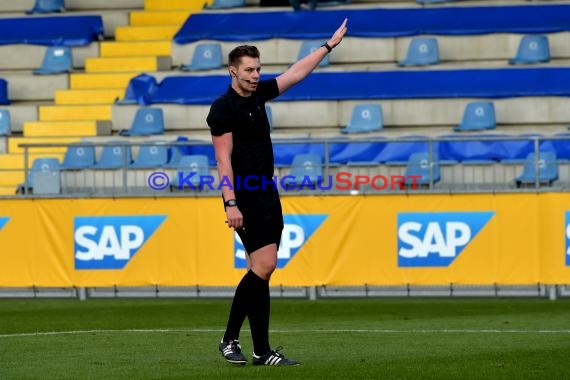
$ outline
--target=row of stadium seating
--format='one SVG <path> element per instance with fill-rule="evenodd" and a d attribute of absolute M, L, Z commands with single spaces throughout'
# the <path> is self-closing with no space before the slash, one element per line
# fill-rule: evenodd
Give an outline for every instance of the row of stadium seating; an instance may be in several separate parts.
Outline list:
<path fill-rule="evenodd" d="M 398 65 L 407 67 L 435 65 L 441 63 L 439 43 L 436 37 L 414 37 L 410 42 L 405 58 L 397 63 Z M 544 35 L 530 35 L 526 36 L 522 36 L 515 56 L 508 61 L 509 64 L 534 64 L 550 62 L 551 58 L 548 36 Z M 181 71 L 197 71 L 222 69 L 225 65 L 225 57 L 222 53 L 222 48 L 220 43 L 203 43 L 197 45 L 189 62 L 180 66 Z M 297 57 L 297 61 L 311 53 L 322 45 L 322 41 L 318 40 L 302 41 Z M 329 66 L 331 57 L 327 55 L 320 63 L 317 67 L 321 68 Z M 67 65 L 71 70 L 71 60 L 68 60 Z"/>
<path fill-rule="evenodd" d="M 72 162 L 66 158 L 61 166 L 57 158 L 39 158 L 34 161 L 28 173 L 27 181 L 19 185 L 19 191 L 41 194 L 59 194 L 71 190 L 81 192 L 97 192 L 92 187 L 98 183 L 103 184 L 107 182 L 95 173 L 101 170 L 108 170 L 107 178 L 114 178 L 119 171 L 130 176 L 129 187 L 148 192 L 156 190 L 158 185 L 165 185 L 158 190 L 165 190 L 169 181 L 164 182 L 167 174 L 161 170 L 162 180 L 160 184 L 151 182 L 154 174 L 160 173 L 149 171 L 161 167 L 169 172 L 170 188 L 181 190 L 187 187 L 191 190 L 215 190 L 220 185 L 206 155 L 178 155 L 176 162 L 168 161 L 168 149 L 164 146 L 144 146 L 140 148 L 137 159 L 129 164 L 131 160 L 130 150 L 122 146 L 107 146 L 103 149 L 100 161 L 95 164 L 94 149 L 86 145 L 73 147 L 71 151 L 78 159 Z M 314 153 L 297 154 L 293 158 L 291 165 L 280 169 L 275 178 L 282 190 L 329 190 L 333 185 L 346 184 L 342 181 L 350 179 L 354 185 L 357 175 L 363 188 L 384 189 L 391 185 L 387 182 L 395 176 L 404 176 L 398 181 L 413 191 L 419 188 L 432 188 L 441 182 L 444 188 L 457 184 L 452 177 L 446 183 L 442 170 L 450 164 L 432 159 L 429 152 L 417 152 L 411 154 L 406 162 L 392 165 L 395 169 L 389 174 L 377 164 L 363 163 L 348 163 L 346 171 L 338 166 L 324 163 L 322 155 Z M 492 185 L 496 189 L 502 189 L 513 183 L 518 187 L 550 186 L 559 178 L 558 165 L 562 164 L 566 166 L 565 172 L 568 176 L 567 162 L 558 161 L 554 152 L 540 152 L 539 156 L 533 152 L 527 155 L 518 174 L 515 178 L 500 177 L 493 174 L 493 182 L 485 183 L 485 171 L 493 173 L 494 169 L 490 163 L 470 163 L 465 166 L 478 166 L 480 170 L 479 178 L 473 178 L 469 183 L 465 183 L 464 172 L 458 184 L 471 185 L 473 190 L 479 186 Z M 124 178 L 106 186 L 115 191 L 126 183 Z M 351 186 L 351 190 L 361 190 L 359 186 Z M 338 174 L 345 176 L 339 180 Z M 141 172 L 140 169 L 150 169 Z"/>
<path fill-rule="evenodd" d="M 346 127 L 340 131 L 347 134 L 376 132 L 382 130 L 384 125 L 382 108 L 380 104 L 358 104 L 353 107 L 350 119 Z M 467 104 L 461 122 L 453 131 L 477 131 L 492 130 L 496 128 L 496 120 L 494 104 L 490 102 L 472 102 Z M 163 110 L 157 107 L 139 108 L 129 129 L 121 131 L 121 136 L 143 136 L 164 134 L 165 130 Z M 10 114 L 8 110 L 0 109 L 0 136 L 10 136 Z M 37 134 L 43 135 L 33 124 L 28 124 L 23 133 L 26 138 Z M 273 124 L 272 109 L 270 105 L 265 106 L 271 129 Z M 57 131 L 57 128 L 51 128 L 55 135 L 64 135 L 65 131 Z M 79 128 L 74 128 L 73 134 L 80 134 Z M 87 128 L 85 133 L 95 132 Z"/>

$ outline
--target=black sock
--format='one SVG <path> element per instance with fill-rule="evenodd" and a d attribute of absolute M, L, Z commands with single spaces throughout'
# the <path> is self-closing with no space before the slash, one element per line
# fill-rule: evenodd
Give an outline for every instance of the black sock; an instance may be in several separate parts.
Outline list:
<path fill-rule="evenodd" d="M 255 278 L 252 278 L 252 274 L 256 277 L 252 271 L 248 271 L 237 286 L 230 311 L 229 317 L 225 334 L 224 333 L 223 341 L 228 342 L 226 341 L 238 339 L 241 328 L 248 311 L 251 295 L 251 283 L 255 281 Z"/>
<path fill-rule="evenodd" d="M 251 300 L 251 306 L 248 312 L 248 316 L 254 347 L 254 353 L 257 355 L 264 355 L 270 351 L 269 339 L 268 336 L 270 313 L 270 304 L 269 281 L 263 279 L 257 276 L 254 272 L 250 271 L 253 274 L 254 278 L 251 283 L 250 293 L 252 297 Z"/>

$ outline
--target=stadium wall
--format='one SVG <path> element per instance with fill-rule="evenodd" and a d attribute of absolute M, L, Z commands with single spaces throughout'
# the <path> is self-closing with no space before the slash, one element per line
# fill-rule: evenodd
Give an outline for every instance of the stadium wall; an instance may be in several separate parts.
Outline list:
<path fill-rule="evenodd" d="M 278 265 L 271 284 L 284 286 L 417 285 L 476 284 L 570 284 L 570 257 L 568 253 L 570 228 L 567 207 L 570 197 L 567 193 L 521 193 L 516 194 L 408 195 L 360 196 L 283 196 L 285 224 Z M 0 205 L 0 287 L 94 287 L 117 286 L 234 286 L 243 274 L 245 263 L 241 244 L 223 222 L 224 214 L 220 199 L 207 197 L 171 198 L 154 198 L 1 200 Z"/>

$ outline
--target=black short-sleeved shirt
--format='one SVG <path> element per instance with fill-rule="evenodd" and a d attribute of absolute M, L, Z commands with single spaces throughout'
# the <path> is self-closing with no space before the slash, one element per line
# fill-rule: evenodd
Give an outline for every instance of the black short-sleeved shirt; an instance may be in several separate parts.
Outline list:
<path fill-rule="evenodd" d="M 265 110 L 265 102 L 278 96 L 279 91 L 276 79 L 272 79 L 259 82 L 257 90 L 249 97 L 242 97 L 230 87 L 227 92 L 213 102 L 207 120 L 212 136 L 220 136 L 226 133 L 232 133 L 233 145 L 231 161 L 234 176 L 233 183 L 238 206 L 243 215 L 244 227 L 236 231 L 240 237 L 247 253 L 251 253 L 269 244 L 275 244 L 279 247 L 283 225 L 282 209 L 277 188 L 273 182 L 274 160 L 272 145 L 270 135 L 270 127 Z"/>
<path fill-rule="evenodd" d="M 258 187 L 261 189 L 271 187 L 263 185 L 272 179 L 274 171 L 274 159 L 270 133 L 270 127 L 265 109 L 265 102 L 279 96 L 279 91 L 276 79 L 262 80 L 250 97 L 242 97 L 230 86 L 225 94 L 216 99 L 212 105 L 206 121 L 210 127 L 212 136 L 220 136 L 231 131 L 233 138 L 233 147 L 231 159 L 234 176 L 233 182 L 235 187 L 236 197 L 246 196 L 245 191 Z"/>

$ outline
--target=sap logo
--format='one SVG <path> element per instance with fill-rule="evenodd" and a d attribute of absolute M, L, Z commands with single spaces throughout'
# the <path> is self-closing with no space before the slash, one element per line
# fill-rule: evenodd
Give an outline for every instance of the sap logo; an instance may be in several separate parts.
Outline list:
<path fill-rule="evenodd" d="M 9 218 L 7 217 L 0 217 L 0 230 L 2 229 L 9 220 Z"/>
<path fill-rule="evenodd" d="M 163 215 L 143 216 L 74 217 L 74 244 L 75 269 L 81 270 L 102 269 L 122 269 L 139 250 L 167 217 Z"/>
<path fill-rule="evenodd" d="M 311 236 L 320 226 L 327 217 L 327 215 L 316 214 L 318 215 L 284 215 L 284 228 L 282 232 L 281 241 L 278 252 L 277 268 L 284 268 L 288 263 L 308 240 Z M 238 234 L 234 232 L 234 264 L 235 268 L 246 268 L 246 253 L 242 242 Z"/>
<path fill-rule="evenodd" d="M 450 265 L 493 216 L 495 212 L 447 212 L 443 213 L 398 213 L 398 267 L 446 267 Z"/>
<path fill-rule="evenodd" d="M 566 266 L 570 268 L 570 211 L 566 211 L 565 216 L 566 214 L 566 221 L 565 219 L 566 226 L 566 230 L 565 228 L 566 234 Z"/>

